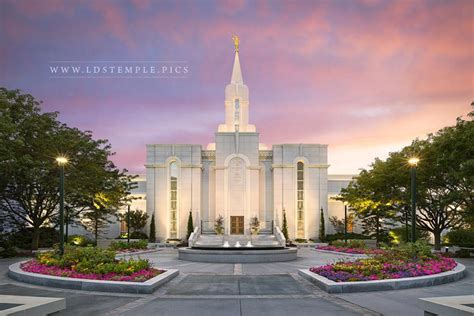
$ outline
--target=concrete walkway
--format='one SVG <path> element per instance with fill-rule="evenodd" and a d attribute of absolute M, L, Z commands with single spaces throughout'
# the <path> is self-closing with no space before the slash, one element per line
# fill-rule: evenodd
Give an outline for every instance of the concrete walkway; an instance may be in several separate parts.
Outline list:
<path fill-rule="evenodd" d="M 67 301 L 67 309 L 61 315 L 212 315 L 377 315 L 423 315 L 422 311 L 418 309 L 416 301 L 418 297 L 461 295 L 473 294 L 474 289 L 474 259 L 460 260 L 467 268 L 469 272 L 468 277 L 456 283 L 426 288 L 385 292 L 330 295 L 322 291 L 297 275 L 297 270 L 333 262 L 345 257 L 341 255 L 323 253 L 308 249 L 300 249 L 298 260 L 291 262 L 251 264 L 219 264 L 187 262 L 177 259 L 177 251 L 173 249 L 166 249 L 156 252 L 139 256 L 148 259 L 157 267 L 180 269 L 180 275 L 151 295 L 113 294 L 57 289 L 23 284 L 9 279 L 6 274 L 8 265 L 21 259 L 0 259 L 0 294 L 6 294 L 36 296 L 65 297 Z"/>

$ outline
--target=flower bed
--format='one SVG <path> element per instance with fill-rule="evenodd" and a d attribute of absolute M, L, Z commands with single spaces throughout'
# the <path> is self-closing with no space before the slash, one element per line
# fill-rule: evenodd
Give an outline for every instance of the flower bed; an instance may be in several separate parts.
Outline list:
<path fill-rule="evenodd" d="M 367 259 L 361 259 L 350 262 L 339 262 L 319 267 L 310 268 L 311 272 L 315 273 L 335 282 L 351 282 L 377 280 L 394 279 L 414 277 L 437 274 L 443 272 L 453 270 L 457 264 L 453 259 L 431 254 L 431 249 L 427 246 L 420 243 L 416 243 L 385 251 L 383 254 L 376 255 Z"/>
<path fill-rule="evenodd" d="M 67 247 L 63 257 L 54 252 L 47 252 L 38 254 L 37 258 L 24 263 L 20 266 L 23 271 L 54 276 L 84 279 L 116 281 L 143 282 L 158 275 L 164 271 L 154 269 L 147 260 L 139 259 L 119 260 L 115 259 L 116 252 L 109 250 L 105 250 L 92 247 L 87 247 L 83 248 L 77 247 Z"/>
<path fill-rule="evenodd" d="M 152 278 L 164 272 L 153 268 L 144 269 L 131 273 L 130 275 L 120 274 L 114 272 L 110 272 L 105 274 L 89 273 L 82 273 L 75 271 L 70 268 L 62 268 L 55 266 L 50 266 L 41 263 L 35 260 L 31 260 L 21 265 L 21 269 L 26 272 L 55 276 L 82 279 L 84 279 L 114 281 L 143 282 Z"/>
<path fill-rule="evenodd" d="M 321 250 L 332 251 L 344 253 L 355 254 L 381 254 L 385 253 L 385 251 L 381 249 L 360 248 L 343 247 L 339 247 L 330 245 L 326 246 L 316 246 L 316 249 Z"/>

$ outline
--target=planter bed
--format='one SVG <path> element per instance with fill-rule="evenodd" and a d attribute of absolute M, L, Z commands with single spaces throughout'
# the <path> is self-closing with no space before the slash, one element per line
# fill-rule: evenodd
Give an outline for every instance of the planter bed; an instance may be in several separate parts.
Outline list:
<path fill-rule="evenodd" d="M 53 276 L 80 279 L 86 279 L 108 281 L 118 281 L 139 282 L 143 282 L 157 276 L 165 271 L 151 268 L 140 270 L 128 275 L 126 274 L 108 273 L 104 274 L 90 273 L 82 273 L 66 268 L 62 268 L 54 266 L 50 266 L 41 263 L 35 260 L 30 260 L 21 264 L 20 267 L 23 271 L 33 273 Z"/>
<path fill-rule="evenodd" d="M 166 270 L 148 269 L 145 271 L 139 271 L 129 276 L 119 276 L 111 274 L 104 275 L 77 273 L 58 268 L 54 268 L 49 271 L 43 265 L 34 263 L 30 260 L 17 263 L 10 265 L 8 275 L 17 281 L 39 285 L 63 288 L 81 290 L 111 292 L 134 293 L 139 293 L 148 294 L 178 275 L 178 270 L 170 269 Z M 70 273 L 74 277 L 56 276 L 56 272 L 63 275 Z M 30 271 L 40 271 L 43 269 L 44 274 L 25 271 L 23 268 Z M 47 273 L 53 273 L 53 275 Z"/>
<path fill-rule="evenodd" d="M 300 275 L 328 293 L 344 293 L 363 292 L 376 291 L 395 290 L 438 285 L 456 281 L 462 279 L 465 275 L 465 266 L 459 263 L 453 270 L 436 274 L 405 278 L 368 281 L 344 282 L 336 282 L 310 271 L 309 269 L 299 269 L 299 275 Z"/>
<path fill-rule="evenodd" d="M 456 262 L 452 259 L 439 256 L 437 257 L 415 261 L 405 261 L 399 260 L 388 261 L 383 257 L 356 260 L 351 262 L 340 262 L 323 266 L 310 268 L 309 270 L 314 273 L 322 276 L 336 282 L 344 282 L 348 281 L 353 282 L 405 278 L 423 276 L 436 274 L 452 270 L 456 267 Z"/>

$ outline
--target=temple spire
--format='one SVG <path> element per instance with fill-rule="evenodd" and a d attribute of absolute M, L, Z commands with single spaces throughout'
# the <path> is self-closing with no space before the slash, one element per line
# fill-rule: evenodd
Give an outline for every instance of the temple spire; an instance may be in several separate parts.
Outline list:
<path fill-rule="evenodd" d="M 235 34 L 232 38 L 235 49 L 235 54 L 233 67 L 232 71 L 231 82 L 225 86 L 225 124 L 220 124 L 218 128 L 218 132 L 235 132 L 237 137 L 239 133 L 256 132 L 256 128 L 255 125 L 249 124 L 249 88 L 244 84 L 241 68 L 239 57 L 239 48 L 240 40 Z M 236 152 L 238 152 L 238 148 L 236 146 Z M 237 139 L 236 144 L 238 144 L 238 139 Z"/>
<path fill-rule="evenodd" d="M 238 51 L 239 53 L 239 46 L 240 40 L 238 36 L 234 35 L 232 38 L 234 43 L 235 49 L 235 55 L 233 68 L 231 80 L 231 84 L 243 84 L 243 79 L 240 65 L 239 56 Z"/>

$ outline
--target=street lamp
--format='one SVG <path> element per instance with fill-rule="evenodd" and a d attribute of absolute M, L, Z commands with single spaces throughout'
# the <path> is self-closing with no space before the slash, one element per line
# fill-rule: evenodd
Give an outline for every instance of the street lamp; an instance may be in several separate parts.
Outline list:
<path fill-rule="evenodd" d="M 128 203 L 127 216 L 127 242 L 129 245 L 130 241 L 130 211 L 131 205 L 132 204 Z"/>
<path fill-rule="evenodd" d="M 60 211 L 59 215 L 60 227 L 60 255 L 62 256 L 64 253 L 64 166 L 68 163 L 68 159 L 64 156 L 60 156 L 56 158 L 56 162 L 57 162 L 60 168 Z"/>
<path fill-rule="evenodd" d="M 412 215 L 411 222 L 412 228 L 411 226 L 412 234 L 411 242 L 416 242 L 416 168 L 419 162 L 419 158 L 415 157 L 413 157 L 408 160 L 408 163 L 411 167 L 411 207 Z"/>
<path fill-rule="evenodd" d="M 347 244 L 347 204 L 348 203 L 344 202 L 344 234 L 345 244 Z"/>

